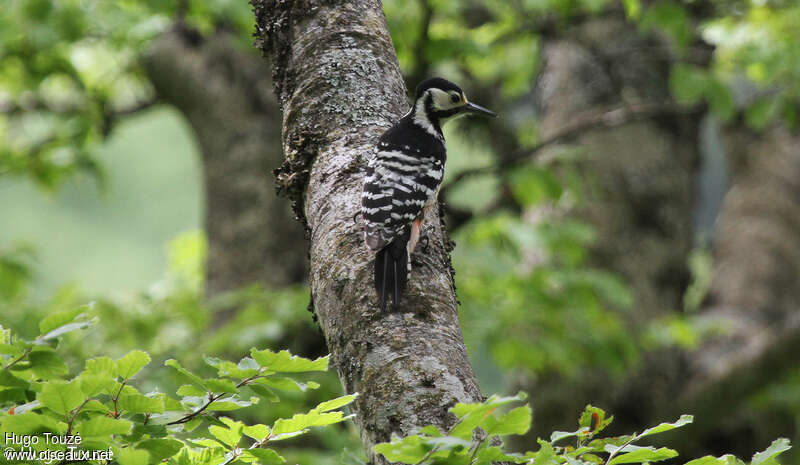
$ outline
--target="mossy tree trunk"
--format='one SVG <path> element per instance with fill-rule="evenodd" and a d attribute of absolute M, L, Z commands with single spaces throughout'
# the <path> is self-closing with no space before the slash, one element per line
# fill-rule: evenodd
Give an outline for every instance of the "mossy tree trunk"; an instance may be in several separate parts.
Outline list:
<path fill-rule="evenodd" d="M 256 12 L 258 43 L 273 64 L 273 81 L 283 114 L 283 145 L 285 160 L 278 179 L 304 216 L 311 240 L 311 262 L 310 279 L 314 309 L 328 344 L 334 365 L 347 392 L 361 393 L 354 407 L 363 442 L 372 463 L 379 464 L 387 461 L 371 452 L 375 443 L 389 440 L 392 433 L 406 435 L 429 423 L 448 429 L 456 419 L 447 410 L 457 402 L 475 402 L 482 398 L 470 365 L 460 330 L 446 234 L 439 219 L 439 212 L 433 211 L 427 216 L 428 253 L 415 253 L 408 291 L 398 307 L 381 314 L 372 282 L 373 254 L 368 251 L 361 236 L 360 197 L 366 163 L 373 152 L 378 137 L 407 110 L 406 92 L 380 2 L 376 0 L 355 0 L 342 2 L 251 0 Z"/>

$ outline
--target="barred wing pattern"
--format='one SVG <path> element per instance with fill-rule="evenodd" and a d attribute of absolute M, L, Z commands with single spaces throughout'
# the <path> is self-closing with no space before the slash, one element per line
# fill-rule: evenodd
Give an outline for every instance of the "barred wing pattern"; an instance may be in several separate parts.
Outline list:
<path fill-rule="evenodd" d="M 392 138 L 399 136 L 390 130 L 379 142 L 376 155 L 369 161 L 362 197 L 362 212 L 365 223 L 365 241 L 372 250 L 380 250 L 403 233 L 405 228 L 422 213 L 424 207 L 435 201 L 444 174 L 444 144 L 427 134 L 420 135 L 433 140 L 414 148 L 392 143 Z"/>

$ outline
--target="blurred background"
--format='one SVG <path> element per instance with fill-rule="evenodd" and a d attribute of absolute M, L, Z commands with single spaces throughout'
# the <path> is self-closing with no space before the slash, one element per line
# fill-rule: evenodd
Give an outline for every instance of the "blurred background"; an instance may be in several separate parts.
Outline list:
<path fill-rule="evenodd" d="M 446 206 L 464 335 L 484 393 L 528 391 L 534 407 L 534 429 L 514 448 L 535 448 L 535 438 L 557 429 L 571 431 L 585 403 L 610 410 L 621 433 L 695 412 L 698 421 L 674 444 L 684 457 L 731 452 L 747 457 L 781 435 L 800 442 L 800 364 L 797 322 L 800 305 L 800 26 L 800 5 L 791 0 L 487 0 L 384 0 L 384 10 L 409 89 L 426 77 L 440 75 L 460 84 L 472 100 L 502 114 L 497 120 L 462 119 L 445 128 L 450 153 L 442 199 Z M 269 65 L 252 47 L 253 14 L 244 0 L 5 0 L 0 21 L 0 325 L 32 339 L 42 316 L 91 301 L 101 324 L 65 339 L 62 349 L 75 372 L 87 356 L 119 356 L 137 347 L 153 355 L 150 379 L 180 385 L 159 367 L 170 357 L 200 371 L 204 354 L 238 359 L 256 345 L 312 357 L 328 353 L 309 308 L 306 241 L 287 201 L 275 196 L 271 171 L 280 164 L 280 113 L 272 93 Z M 354 429 L 342 425 L 282 446 L 292 464 L 339 463 L 362 455 Z M 316 392 L 289 394 L 290 401 L 243 411 L 263 423 L 340 393 L 339 381 L 329 372 Z M 709 395 L 681 404 L 696 379 Z M 784 460 L 800 463 L 798 452 Z"/>

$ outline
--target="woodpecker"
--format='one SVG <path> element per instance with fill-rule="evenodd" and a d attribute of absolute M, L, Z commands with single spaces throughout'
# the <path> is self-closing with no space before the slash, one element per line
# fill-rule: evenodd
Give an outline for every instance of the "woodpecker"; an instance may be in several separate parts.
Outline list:
<path fill-rule="evenodd" d="M 374 282 L 381 309 L 385 311 L 389 293 L 396 306 L 406 286 L 410 264 L 410 256 L 418 242 L 425 212 L 437 203 L 438 192 L 443 178 L 446 159 L 446 148 L 441 125 L 456 116 L 469 113 L 497 116 L 494 112 L 468 101 L 465 94 L 456 84 L 441 78 L 429 78 L 417 86 L 414 103 L 408 112 L 379 138 L 375 155 L 368 163 L 362 194 L 362 214 L 364 221 L 364 240 L 370 250 L 375 251 Z"/>

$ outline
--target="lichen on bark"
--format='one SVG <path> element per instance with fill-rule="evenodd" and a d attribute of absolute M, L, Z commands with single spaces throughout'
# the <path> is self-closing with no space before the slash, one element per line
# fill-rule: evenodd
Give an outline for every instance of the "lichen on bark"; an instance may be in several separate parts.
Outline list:
<path fill-rule="evenodd" d="M 252 0 L 257 20 L 257 43 L 272 62 L 275 90 L 283 112 L 283 147 L 286 161 L 281 172 L 296 203 L 302 206 L 310 233 L 311 283 L 315 311 L 329 347 L 332 361 L 347 392 L 360 392 L 354 408 L 364 444 L 372 464 L 386 463 L 385 459 L 372 453 L 374 443 L 389 440 L 392 434 L 406 435 L 429 423 L 448 428 L 456 420 L 447 410 L 457 402 L 475 402 L 482 398 L 466 353 L 460 329 L 448 245 L 437 209 L 431 209 L 425 219 L 428 242 L 427 253 L 415 253 L 408 290 L 398 306 L 381 314 L 372 284 L 373 254 L 364 246 L 358 216 L 365 164 L 372 154 L 378 137 L 408 109 L 407 96 L 379 0 L 332 2 L 320 1 Z"/>

